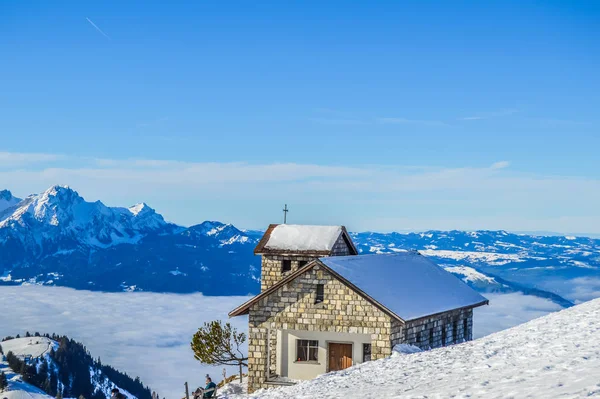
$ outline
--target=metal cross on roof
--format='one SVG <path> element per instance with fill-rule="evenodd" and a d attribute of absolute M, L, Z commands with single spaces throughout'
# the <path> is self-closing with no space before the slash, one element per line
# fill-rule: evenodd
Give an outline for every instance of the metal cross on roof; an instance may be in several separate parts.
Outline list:
<path fill-rule="evenodd" d="M 284 214 L 284 222 L 282 223 L 286 224 L 287 220 L 287 214 L 289 211 L 288 207 L 287 209 L 287 205 L 286 203 L 283 210 Z"/>

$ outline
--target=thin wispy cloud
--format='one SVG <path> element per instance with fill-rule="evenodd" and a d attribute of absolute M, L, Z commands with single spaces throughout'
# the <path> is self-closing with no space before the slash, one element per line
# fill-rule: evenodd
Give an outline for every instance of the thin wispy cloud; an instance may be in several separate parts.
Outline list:
<path fill-rule="evenodd" d="M 111 40 L 111 38 L 104 32 L 90 19 L 86 17 L 86 20 L 100 33 L 108 39 Z"/>
<path fill-rule="evenodd" d="M 500 161 L 493 163 L 490 167 L 490 169 L 496 170 L 500 169 L 504 169 L 510 166 L 510 162 L 506 161 Z"/>
<path fill-rule="evenodd" d="M 402 124 L 411 125 L 439 127 L 442 126 L 448 126 L 448 124 L 444 122 L 436 120 L 425 120 L 411 119 L 399 117 L 383 117 L 381 118 L 377 118 L 375 121 L 381 124 Z"/>
<path fill-rule="evenodd" d="M 314 123 L 329 125 L 358 125 L 363 124 L 366 122 L 356 119 L 333 118 L 310 118 L 309 120 Z"/>
<path fill-rule="evenodd" d="M 458 120 L 467 121 L 481 120 L 486 119 L 505 116 L 509 116 L 514 114 L 519 111 L 515 109 L 504 109 L 500 110 L 491 112 L 485 112 L 474 115 L 463 117 L 457 118 Z"/>
<path fill-rule="evenodd" d="M 61 155 L 57 154 L 35 153 L 26 153 L 6 152 L 0 151 L 0 166 L 12 167 L 19 166 L 24 166 L 22 165 L 50 162 L 57 161 L 65 158 Z"/>

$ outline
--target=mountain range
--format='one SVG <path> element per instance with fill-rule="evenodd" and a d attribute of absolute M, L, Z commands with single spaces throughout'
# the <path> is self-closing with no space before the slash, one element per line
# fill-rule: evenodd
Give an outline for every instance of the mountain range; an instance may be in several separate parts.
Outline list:
<path fill-rule="evenodd" d="M 34 284 L 66 286 L 81 289 L 112 291 L 202 292 L 207 295 L 238 295 L 253 294 L 259 291 L 260 259 L 252 252 L 263 232 L 238 229 L 232 225 L 210 220 L 188 228 L 170 223 L 144 202 L 127 208 L 107 207 L 101 201 L 87 202 L 74 190 L 65 186 L 54 186 L 41 193 L 20 200 L 6 190 L 0 191 L 0 284 Z M 577 279 L 600 279 L 600 240 L 586 237 L 513 234 L 505 231 L 429 231 L 417 233 L 383 233 L 371 232 L 351 233 L 360 253 L 386 253 L 409 250 L 419 250 L 478 290 L 484 292 L 522 292 L 548 298 L 564 306 L 569 306 L 575 301 L 586 299 L 578 297 L 568 283 Z"/>

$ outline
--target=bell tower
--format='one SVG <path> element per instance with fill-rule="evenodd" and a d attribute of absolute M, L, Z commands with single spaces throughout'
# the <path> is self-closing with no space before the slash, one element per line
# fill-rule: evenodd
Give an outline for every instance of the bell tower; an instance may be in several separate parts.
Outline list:
<path fill-rule="evenodd" d="M 332 256 L 342 256 L 357 255 L 358 252 L 344 226 L 289 225 L 285 224 L 271 224 L 256 247 L 254 253 L 261 256 L 261 292 L 268 289 L 278 282 L 317 258 Z M 284 220 L 287 210 L 287 205 L 284 209 Z"/>

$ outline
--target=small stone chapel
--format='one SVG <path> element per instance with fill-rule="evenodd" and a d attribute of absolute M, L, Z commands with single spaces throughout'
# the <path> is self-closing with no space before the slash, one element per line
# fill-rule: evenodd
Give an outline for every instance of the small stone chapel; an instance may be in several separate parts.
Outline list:
<path fill-rule="evenodd" d="M 396 344 L 409 344 L 428 349 L 472 340 L 473 308 L 488 304 L 488 300 L 473 290 L 459 279 L 416 251 L 402 251 L 392 254 L 359 255 L 357 250 L 344 226 L 322 226 L 271 224 L 253 252 L 262 257 L 261 282 L 261 293 L 230 312 L 229 317 L 249 315 L 249 330 L 248 389 L 250 393 L 257 389 L 292 384 L 299 380 L 311 379 L 321 374 L 346 368 L 356 364 L 389 356 Z"/>

